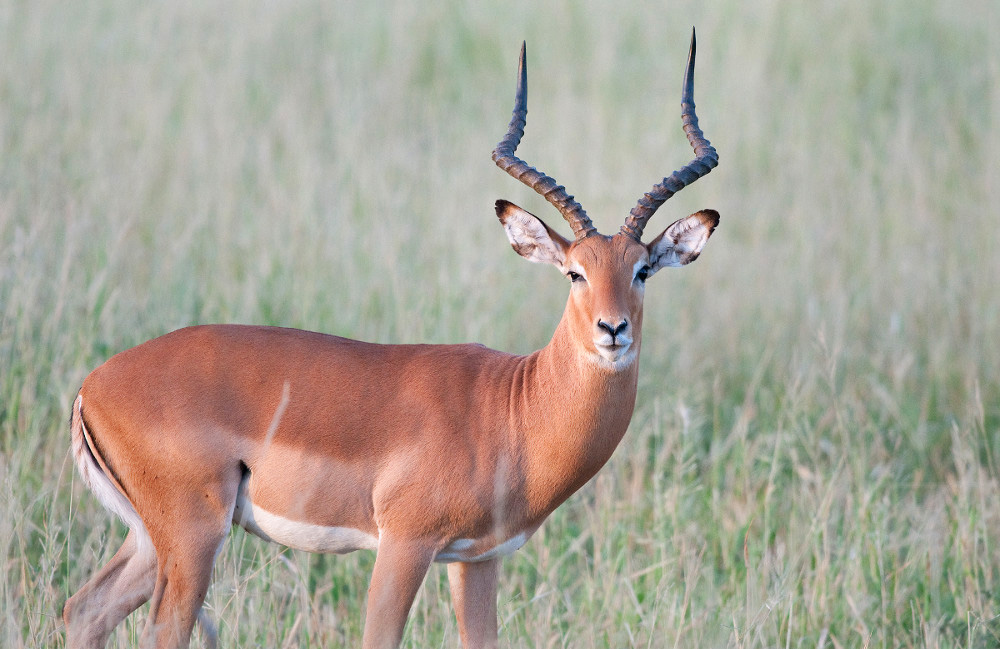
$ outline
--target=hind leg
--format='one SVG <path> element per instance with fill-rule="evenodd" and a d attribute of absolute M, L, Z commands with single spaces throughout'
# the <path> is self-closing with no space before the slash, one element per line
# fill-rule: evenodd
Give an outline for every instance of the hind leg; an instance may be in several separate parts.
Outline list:
<path fill-rule="evenodd" d="M 212 482 L 203 481 L 200 488 L 186 488 L 159 494 L 156 505 L 160 511 L 156 521 L 148 520 L 150 534 L 157 554 L 156 574 L 149 615 L 142 635 L 141 646 L 159 649 L 176 649 L 188 646 L 195 622 L 201 619 L 210 645 L 215 625 L 205 624 L 207 618 L 201 611 L 210 583 L 215 560 L 231 527 L 241 473 L 238 467 L 229 475 Z"/>
<path fill-rule="evenodd" d="M 137 532 L 130 531 L 122 545 L 112 559 L 75 594 L 66 602 L 63 612 L 67 637 L 66 649 L 97 649 L 105 646 L 114 628 L 132 612 L 148 600 L 153 593 L 156 573 L 156 556 L 147 540 L 144 551 L 139 549 Z"/>
<path fill-rule="evenodd" d="M 203 609 L 201 609 L 198 614 L 197 621 L 200 628 L 203 645 L 209 649 L 217 649 L 218 645 L 218 631 L 216 626 Z"/>
<path fill-rule="evenodd" d="M 205 534 L 197 540 L 189 538 L 187 543 L 178 543 L 158 561 L 150 611 L 142 636 L 141 646 L 162 649 L 173 649 L 188 646 L 195 622 L 203 617 L 201 610 L 211 579 L 211 575 L 217 551 L 225 537 L 225 533 Z"/>

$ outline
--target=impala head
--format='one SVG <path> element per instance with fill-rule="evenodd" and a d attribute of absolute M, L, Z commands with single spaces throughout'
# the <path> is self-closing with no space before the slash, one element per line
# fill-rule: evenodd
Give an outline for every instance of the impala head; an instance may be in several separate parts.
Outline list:
<path fill-rule="evenodd" d="M 552 178 L 536 170 L 514 155 L 525 126 L 527 88 L 524 45 L 521 51 L 515 107 L 507 133 L 493 152 L 493 158 L 498 166 L 545 197 L 567 220 L 575 235 L 572 241 L 561 236 L 537 217 L 509 202 L 501 200 L 496 203 L 497 214 L 515 251 L 530 261 L 553 264 L 570 280 L 571 290 L 564 318 L 573 338 L 583 351 L 601 365 L 617 370 L 629 367 L 637 356 L 640 340 L 645 282 L 662 267 L 685 265 L 696 259 L 719 221 L 719 214 L 713 210 L 703 210 L 674 222 L 648 243 L 641 242 L 644 227 L 657 208 L 676 192 L 706 174 L 719 163 L 717 154 L 698 126 L 693 97 L 695 38 L 693 32 L 682 94 L 682 123 L 697 158 L 652 188 L 631 211 L 620 231 L 612 236 L 599 234 L 583 208 Z"/>

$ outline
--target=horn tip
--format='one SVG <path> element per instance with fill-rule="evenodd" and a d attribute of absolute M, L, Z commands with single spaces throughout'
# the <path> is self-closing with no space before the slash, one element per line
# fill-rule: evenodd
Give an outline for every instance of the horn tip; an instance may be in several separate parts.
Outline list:
<path fill-rule="evenodd" d="M 520 96 L 523 92 L 526 96 L 527 86 L 526 59 L 526 42 L 522 40 L 522 45 L 519 58 L 517 88 L 517 95 Z"/>
<path fill-rule="evenodd" d="M 694 73 L 696 54 L 696 41 L 694 27 L 692 27 L 692 36 L 689 51 L 687 64 L 682 84 L 682 103 L 686 101 L 692 101 L 694 78 Z"/>

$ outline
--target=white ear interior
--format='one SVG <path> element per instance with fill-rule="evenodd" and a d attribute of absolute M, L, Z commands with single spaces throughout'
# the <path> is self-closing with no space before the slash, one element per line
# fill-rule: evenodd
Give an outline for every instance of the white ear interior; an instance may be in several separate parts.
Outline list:
<path fill-rule="evenodd" d="M 546 226 L 539 218 L 513 204 L 506 201 L 498 201 L 496 207 L 498 216 L 512 246 L 517 253 L 530 261 L 538 263 L 549 263 L 561 268 L 564 264 L 566 251 L 570 243 Z"/>
<path fill-rule="evenodd" d="M 664 267 L 679 267 L 694 261 L 700 254 L 719 221 L 719 214 L 714 210 L 703 210 L 680 219 L 669 226 L 664 232 L 647 246 L 650 257 L 650 267 L 654 271 Z"/>

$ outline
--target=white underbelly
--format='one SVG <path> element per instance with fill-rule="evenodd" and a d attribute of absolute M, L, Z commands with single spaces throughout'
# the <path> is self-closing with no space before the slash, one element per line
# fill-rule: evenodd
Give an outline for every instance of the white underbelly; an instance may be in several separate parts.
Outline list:
<path fill-rule="evenodd" d="M 290 519 L 268 511 L 250 500 L 245 479 L 239 490 L 233 514 L 233 522 L 266 541 L 278 543 L 291 548 L 310 552 L 343 554 L 363 549 L 378 550 L 379 538 L 356 528 L 336 526 L 324 526 Z M 483 550 L 477 539 L 459 539 L 452 542 L 435 555 L 434 561 L 442 563 L 461 562 L 478 562 L 510 555 L 525 544 L 530 535 L 530 532 L 522 532 L 493 547 Z"/>
<path fill-rule="evenodd" d="M 361 549 L 377 549 L 378 541 L 377 537 L 357 529 L 348 527 L 318 525 L 289 519 L 270 512 L 251 502 L 241 490 L 234 512 L 233 523 L 241 526 L 249 532 L 267 541 L 275 542 L 292 548 L 311 552 L 344 554 Z"/>
<path fill-rule="evenodd" d="M 498 557 L 508 556 L 524 545 L 529 535 L 523 532 L 498 545 L 474 555 L 471 550 L 475 543 L 473 539 L 459 539 L 451 543 L 436 555 L 434 561 L 443 563 L 458 562 L 475 562 L 484 561 Z"/>

